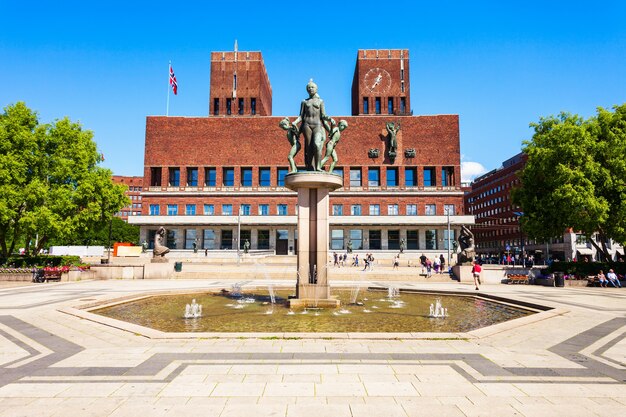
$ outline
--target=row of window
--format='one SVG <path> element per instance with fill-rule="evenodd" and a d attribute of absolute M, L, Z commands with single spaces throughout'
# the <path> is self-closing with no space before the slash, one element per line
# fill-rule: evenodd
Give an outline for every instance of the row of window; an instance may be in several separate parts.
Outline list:
<path fill-rule="evenodd" d="M 381 97 L 374 97 L 374 114 L 382 114 L 382 102 Z M 394 101 L 393 97 L 389 97 L 387 100 L 387 114 L 395 114 Z M 406 97 L 400 97 L 400 103 L 399 114 L 407 114 L 406 101 Z M 363 97 L 363 114 L 370 114 L 370 103 L 368 97 Z M 404 93 L 404 82 L 401 83 L 402 92 Z"/>
<path fill-rule="evenodd" d="M 129 186 L 127 191 L 130 192 L 138 192 L 142 191 L 142 187 L 140 186 Z"/>
<path fill-rule="evenodd" d="M 217 98 L 214 98 L 213 105 L 213 115 L 218 116 L 222 111 L 222 114 L 230 115 L 235 113 L 235 110 L 237 114 L 241 115 L 245 115 L 245 99 L 243 98 L 234 99 L 230 98 L 221 99 Z M 257 107 L 256 98 L 250 98 L 249 104 L 250 114 L 255 116 L 257 112 L 256 105 Z M 237 104 L 237 109 L 232 109 L 234 104 L 235 99 Z M 220 110 L 220 103 L 223 103 L 225 108 Z"/>
<path fill-rule="evenodd" d="M 351 243 L 353 249 L 358 250 L 364 249 L 364 240 L 368 240 L 367 249 L 378 250 L 382 249 L 382 235 L 381 230 L 369 230 L 365 237 L 362 229 L 353 229 L 346 231 L 342 229 L 331 229 L 331 235 L 330 250 L 341 250 L 346 249 L 346 237 Z M 432 229 L 426 229 L 424 235 L 424 241 L 421 245 L 418 230 L 406 230 L 406 249 L 447 250 L 449 244 L 451 249 L 456 236 L 454 230 L 450 230 L 450 234 L 448 236 L 448 230 Z M 391 250 L 395 250 L 400 249 L 400 230 L 387 230 L 387 247 Z"/>
<path fill-rule="evenodd" d="M 129 196 L 131 200 L 141 200 L 142 198 L 142 196 L 138 195 L 131 195 Z"/>
<path fill-rule="evenodd" d="M 176 204 L 168 204 L 166 214 L 169 216 L 175 216 L 179 214 L 179 206 Z M 258 215 L 266 216 L 270 214 L 270 204 L 258 204 Z M 197 215 L 196 204 L 186 204 L 184 215 L 191 216 Z M 221 215 L 233 215 L 233 204 L 221 204 Z M 288 215 L 288 204 L 277 204 L 275 214 L 278 215 Z M 250 204 L 240 204 L 240 215 L 247 216 L 252 215 L 251 206 Z M 215 215 L 215 206 L 212 204 L 204 204 L 203 209 L 203 215 Z M 160 204 L 150 204 L 149 211 L 149 215 L 154 216 L 160 215 Z"/>
<path fill-rule="evenodd" d="M 405 216 L 415 216 L 419 214 L 418 209 L 416 204 L 406 204 Z M 249 204 L 240 204 L 239 214 L 245 216 L 252 215 L 252 206 Z M 167 216 L 175 216 L 179 214 L 179 205 L 175 204 L 167 204 Z M 265 216 L 270 215 L 270 204 L 258 204 L 258 215 Z M 355 216 L 359 216 L 363 215 L 361 204 L 355 204 L 350 206 L 350 215 Z M 431 216 L 436 215 L 436 204 L 426 204 L 424 207 L 424 215 Z M 369 216 L 377 216 L 381 214 L 380 208 L 380 204 L 369 204 Z M 203 204 L 203 215 L 215 215 L 215 204 Z M 233 215 L 233 204 L 221 204 L 221 215 Z M 288 204 L 277 204 L 275 214 L 278 215 L 288 215 Z M 190 216 L 197 215 L 196 204 L 186 204 L 184 214 Z M 333 204 L 332 209 L 332 215 L 337 216 L 344 216 L 343 205 L 339 204 Z M 389 204 L 387 207 L 387 215 L 399 215 L 399 204 Z M 160 215 L 160 204 L 150 204 L 149 213 L 152 217 Z M 444 215 L 448 214 L 455 215 L 455 206 L 452 204 L 444 204 Z"/>
<path fill-rule="evenodd" d="M 408 216 L 415 216 L 419 214 L 417 204 L 407 204 L 406 209 L 404 214 Z M 423 214 L 427 216 L 432 216 L 436 215 L 436 204 L 425 204 Z M 354 204 L 350 206 L 350 215 L 355 216 L 359 216 L 363 215 L 362 205 L 358 204 Z M 344 215 L 343 205 L 339 204 L 332 204 L 332 215 L 336 216 L 340 216 Z M 399 210 L 399 204 L 389 204 L 387 207 L 387 215 L 400 215 Z M 380 215 L 381 213 L 379 204 L 369 204 L 369 216 L 375 216 Z M 444 204 L 444 215 L 448 214 L 453 215 L 455 214 L 455 206 L 452 204 Z"/>
<path fill-rule="evenodd" d="M 235 249 L 237 239 L 233 229 L 223 229 L 219 230 L 211 229 L 184 229 L 183 249 L 193 249 L 194 242 L 201 249 Z M 330 250 L 345 250 L 349 240 L 354 250 L 361 250 L 365 248 L 373 250 L 382 250 L 382 230 L 342 229 L 331 229 Z M 428 229 L 424 231 L 423 242 L 420 242 L 419 230 L 406 230 L 406 249 L 411 250 L 425 249 L 430 250 L 447 250 L 449 245 L 452 250 L 455 240 L 455 231 L 451 230 L 449 235 L 446 229 Z M 257 233 L 256 246 L 252 249 L 270 249 L 270 230 L 258 229 Z M 387 248 L 393 250 L 399 250 L 401 241 L 400 230 L 387 230 Z M 173 249 L 177 249 L 179 231 L 175 229 L 168 229 L 167 246 Z M 241 229 L 240 250 L 246 241 L 252 242 L 252 235 L 251 230 Z M 289 230 L 276 230 L 276 241 L 288 240 Z M 151 230 L 148 237 L 148 241 L 151 249 L 153 244 L 155 231 Z"/>
<path fill-rule="evenodd" d="M 404 186 L 409 187 L 418 187 L 418 167 L 404 167 Z M 386 167 L 386 178 L 385 183 L 387 187 L 396 187 L 400 186 L 399 167 Z M 370 167 L 367 171 L 367 186 L 372 187 L 381 186 L 381 167 Z M 456 186 L 453 167 L 441 167 L 440 186 Z M 363 187 L 362 167 L 349 168 L 349 187 Z M 423 185 L 427 187 L 438 186 L 435 167 L 424 167 L 423 172 Z M 221 185 L 225 187 L 235 187 L 235 167 L 223 167 Z M 253 167 L 241 167 L 240 172 L 240 187 L 253 187 Z M 271 168 L 267 167 L 258 168 L 258 176 L 257 185 L 261 187 L 271 187 Z M 199 167 L 187 167 L 186 172 L 186 186 L 195 187 L 199 186 Z M 168 186 L 176 187 L 181 186 L 181 168 L 171 166 L 168 170 Z M 204 170 L 204 186 L 217 187 L 217 168 L 207 166 Z M 162 176 L 162 167 L 151 167 L 150 186 L 161 186 Z M 284 186 L 284 179 L 288 172 L 288 168 L 277 168 L 277 186 Z M 336 168 L 334 172 L 343 177 L 344 168 Z"/>

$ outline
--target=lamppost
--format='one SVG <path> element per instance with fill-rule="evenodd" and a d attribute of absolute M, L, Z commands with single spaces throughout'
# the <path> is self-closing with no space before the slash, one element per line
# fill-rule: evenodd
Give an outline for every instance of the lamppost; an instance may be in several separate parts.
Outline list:
<path fill-rule="evenodd" d="M 241 227 L 241 205 L 239 205 L 237 220 L 238 225 L 237 230 L 237 240 L 236 245 L 237 243 L 237 264 L 240 265 L 241 260 L 240 247 Z"/>
<path fill-rule="evenodd" d="M 451 232 L 450 227 L 450 210 L 451 209 L 447 208 L 445 210 L 447 218 L 447 257 L 448 267 L 450 267 L 451 258 L 450 251 L 450 236 Z"/>
<path fill-rule="evenodd" d="M 521 224 L 521 217 L 522 217 L 524 213 L 520 211 L 515 211 L 513 212 L 517 217 L 518 221 L 518 225 L 520 233 L 521 253 L 521 260 L 522 266 L 525 266 L 524 257 L 524 241 L 522 229 Z"/>

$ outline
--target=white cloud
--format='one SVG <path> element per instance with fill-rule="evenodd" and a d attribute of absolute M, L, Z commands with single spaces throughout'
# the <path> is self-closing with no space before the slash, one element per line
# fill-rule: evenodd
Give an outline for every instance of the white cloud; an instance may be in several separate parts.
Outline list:
<path fill-rule="evenodd" d="M 461 164 L 461 182 L 471 182 L 475 178 L 485 173 L 486 171 L 485 167 L 481 164 L 477 162 L 463 161 Z"/>

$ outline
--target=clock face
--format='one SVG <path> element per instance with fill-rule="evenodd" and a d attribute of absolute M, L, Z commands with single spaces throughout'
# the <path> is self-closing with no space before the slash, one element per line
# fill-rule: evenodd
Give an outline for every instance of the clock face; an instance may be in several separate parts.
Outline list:
<path fill-rule="evenodd" d="M 364 77 L 364 85 L 367 92 L 374 93 L 383 93 L 388 91 L 391 86 L 391 76 L 387 70 L 379 68 L 374 68 L 367 71 Z"/>

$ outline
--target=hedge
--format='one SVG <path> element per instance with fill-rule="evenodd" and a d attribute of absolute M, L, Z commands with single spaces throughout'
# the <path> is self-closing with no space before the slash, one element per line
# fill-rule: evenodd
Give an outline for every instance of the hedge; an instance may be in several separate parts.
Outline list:
<path fill-rule="evenodd" d="M 38 255 L 36 256 L 12 256 L 7 259 L 0 259 L 0 264 L 19 268 L 37 266 L 51 266 L 55 267 L 62 266 L 74 266 L 83 265 L 79 256 L 65 256 L 43 255 Z"/>

